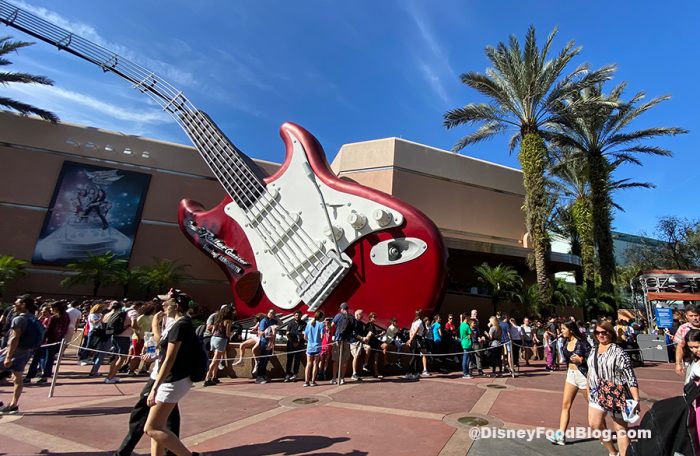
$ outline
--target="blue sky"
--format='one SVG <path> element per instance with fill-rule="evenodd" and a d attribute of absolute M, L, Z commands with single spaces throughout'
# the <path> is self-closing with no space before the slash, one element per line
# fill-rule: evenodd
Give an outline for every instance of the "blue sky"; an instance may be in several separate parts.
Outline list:
<path fill-rule="evenodd" d="M 278 135 L 279 124 L 289 120 L 300 124 L 317 136 L 331 161 L 342 144 L 394 136 L 448 150 L 470 129 L 444 130 L 441 119 L 446 110 L 483 99 L 457 79 L 465 71 L 482 71 L 488 66 L 483 47 L 506 40 L 512 34 L 522 37 L 530 24 L 535 24 L 542 41 L 555 25 L 560 27 L 554 50 L 573 38 L 584 50 L 574 63 L 589 62 L 594 68 L 614 62 L 619 68 L 614 82 L 628 81 L 627 96 L 643 90 L 649 98 L 669 94 L 673 97 L 642 116 L 634 127 L 677 126 L 691 130 L 689 134 L 654 142 L 674 151 L 674 158 L 644 158 L 645 166 L 622 168 L 617 177 L 652 182 L 656 190 L 626 190 L 615 198 L 627 212 L 615 214 L 615 229 L 630 233 L 651 233 L 659 215 L 699 218 L 696 197 L 700 171 L 698 153 L 700 91 L 696 82 L 700 67 L 696 46 L 700 4 L 688 1 L 666 5 L 651 1 L 587 2 L 582 10 L 577 2 L 545 1 L 352 1 L 310 0 L 302 2 L 271 1 L 189 1 L 123 0 L 119 2 L 15 0 L 11 1 L 155 71 L 181 89 L 197 107 L 206 111 L 238 147 L 252 157 L 281 162 L 285 153 Z M 0 92 L 54 111 L 65 121 L 183 143 L 190 143 L 176 124 L 151 101 L 124 82 L 86 62 L 41 42 L 12 57 L 15 69 L 45 75 L 55 80 L 55 87 L 0 87 Z M 508 155 L 508 134 L 462 150 L 463 154 L 518 168 L 516 157 Z M 3 26 L 0 35 L 26 39 L 20 32 Z"/>

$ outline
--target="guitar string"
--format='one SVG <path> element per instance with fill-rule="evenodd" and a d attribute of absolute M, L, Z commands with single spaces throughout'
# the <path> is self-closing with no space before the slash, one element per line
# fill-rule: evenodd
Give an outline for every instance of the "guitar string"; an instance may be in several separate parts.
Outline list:
<path fill-rule="evenodd" d="M 105 50 L 109 57 L 110 58 L 102 58 L 100 65 L 103 69 L 110 70 L 118 74 L 115 68 L 118 65 L 127 70 L 129 69 L 123 67 L 131 66 L 136 68 L 132 68 L 132 73 L 141 73 L 145 76 L 136 84 L 136 88 L 144 92 L 145 92 L 174 116 L 175 110 L 168 107 L 175 102 L 180 102 L 179 105 L 175 105 L 182 111 L 187 112 L 184 108 L 186 107 L 190 109 L 188 113 L 198 118 L 203 117 L 191 104 L 181 92 L 177 92 L 175 95 L 167 96 L 156 91 L 153 87 L 146 86 L 143 84 L 149 77 L 154 85 L 159 82 L 156 76 L 151 72 L 145 72 L 139 67 L 132 64 L 126 59 L 118 59 L 117 55 L 109 51 Z M 255 177 L 255 180 L 251 182 L 250 177 L 252 174 L 248 167 L 244 165 L 243 170 L 241 166 L 239 157 L 232 154 L 228 156 L 234 158 L 234 164 L 239 172 L 243 171 L 242 175 L 247 182 L 249 188 L 240 192 L 243 195 L 248 196 L 246 190 L 249 192 L 251 188 L 250 183 L 258 184 L 251 187 L 254 189 L 254 193 L 257 193 L 258 199 L 252 203 L 251 207 L 256 209 L 258 211 L 258 215 L 265 215 L 260 213 L 260 208 L 256 206 L 261 196 L 268 196 L 269 198 L 263 208 L 265 212 L 274 218 L 276 218 L 267 208 L 272 205 L 274 210 L 276 207 L 276 203 L 269 192 L 267 192 L 264 186 Z M 74 48 L 75 51 L 82 51 L 83 54 L 88 54 L 92 53 L 94 46 L 83 49 L 81 41 L 87 41 L 80 39 L 82 38 L 69 33 L 65 35 L 66 32 L 57 27 L 63 34 L 62 39 L 70 38 L 70 42 L 68 42 L 63 46 L 59 46 L 59 48 Z M 289 234 L 291 230 L 286 230 L 279 239 L 283 241 L 285 237 L 296 244 L 295 239 Z M 217 139 L 224 145 L 224 148 L 226 148 L 228 141 L 221 137 L 220 133 L 215 131 Z M 230 160 L 226 157 L 217 152 L 216 152 L 219 164 L 221 162 L 220 158 L 224 158 L 228 164 L 231 164 Z M 318 260 L 318 255 L 320 252 L 316 249 L 308 249 L 312 252 L 314 259 Z M 164 81 L 159 81 L 161 82 L 160 86 L 168 90 L 170 85 Z M 287 222 L 287 225 L 293 230 L 294 228 L 299 226 L 297 221 L 294 226 L 293 226 Z M 283 221 L 287 221 L 290 219 L 280 212 Z M 233 184 L 241 190 L 241 186 L 234 179 Z M 304 257 L 304 253 L 299 245 L 297 243 L 297 247 L 302 255 Z M 180 122 L 178 122 L 187 132 L 187 126 Z M 293 249 L 290 249 L 291 253 L 296 257 L 298 262 L 300 260 L 294 253 Z M 209 135 L 199 135 L 206 140 L 211 134 Z M 301 231 L 313 242 L 306 232 L 302 229 Z M 129 76 L 127 79 L 133 82 L 135 78 Z M 61 40 L 53 38 L 57 43 L 61 43 Z M 309 262 L 308 258 L 301 263 L 303 264 Z M 115 62 L 110 65 L 109 62 L 112 58 Z M 164 104 L 165 99 L 167 99 L 168 103 Z M 231 180 L 225 183 L 232 184 Z M 312 264 L 318 272 L 316 265 Z M 41 24 L 41 20 L 35 21 Z M 233 177 L 228 171 L 229 177 Z M 92 44 L 88 40 L 87 44 Z M 275 245 L 270 247 L 274 249 Z M 226 166 L 224 169 L 229 170 Z M 76 43 L 72 43 L 74 39 Z M 307 274 L 310 271 L 306 270 Z M 278 236 L 279 233 L 275 231 Z M 17 19 L 20 18 L 19 14 Z M 98 51 L 100 50 L 98 46 Z"/>
<path fill-rule="evenodd" d="M 266 226 L 266 217 L 255 217 L 254 214 L 244 211 L 249 225 L 254 229 L 259 228 L 258 230 L 264 238 L 268 247 L 268 251 L 274 255 L 279 251 L 280 255 L 283 255 L 289 263 L 292 263 L 290 256 L 283 248 L 277 249 L 274 235 L 282 239 L 274 228 L 274 224 L 271 224 L 272 228 Z M 205 141 L 207 141 L 207 137 L 200 132 L 198 127 L 189 124 L 189 130 L 194 136 L 193 140 L 196 144 L 200 144 L 200 148 L 205 149 L 208 147 L 201 144 Z M 215 153 L 212 159 L 209 153 L 211 159 L 220 166 L 223 172 L 230 175 L 223 163 L 220 155 Z M 296 281 L 296 275 L 293 269 L 289 269 L 286 264 L 281 263 L 287 273 Z M 296 259 L 298 263 L 300 260 L 293 250 L 289 249 L 290 252 Z M 264 234 L 261 232 L 263 229 L 266 233 Z M 277 203 L 273 199 L 273 204 Z M 253 215 L 253 219 L 249 216 Z M 283 261 L 280 257 L 280 261 Z"/>

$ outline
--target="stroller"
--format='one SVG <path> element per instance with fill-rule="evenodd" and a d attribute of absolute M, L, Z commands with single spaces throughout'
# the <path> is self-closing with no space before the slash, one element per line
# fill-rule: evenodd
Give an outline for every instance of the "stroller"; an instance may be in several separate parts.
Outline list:
<path fill-rule="evenodd" d="M 645 415 L 640 424 L 639 429 L 648 429 L 651 433 L 651 438 L 638 440 L 632 443 L 628 451 L 628 455 L 641 456 L 656 456 L 660 455 L 677 456 L 691 456 L 697 454 L 695 449 L 700 449 L 697 436 L 694 403 L 700 395 L 700 387 L 693 382 L 685 386 L 684 395 L 659 401 L 653 405 L 649 412 Z"/>

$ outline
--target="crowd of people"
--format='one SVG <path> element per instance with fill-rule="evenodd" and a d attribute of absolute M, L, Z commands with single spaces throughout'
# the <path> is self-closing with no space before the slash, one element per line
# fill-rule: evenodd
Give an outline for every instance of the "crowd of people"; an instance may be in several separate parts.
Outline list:
<path fill-rule="evenodd" d="M 253 356 L 252 372 L 258 385 L 271 381 L 267 366 L 279 342 L 286 343 L 286 360 L 282 382 L 294 382 L 301 374 L 304 388 L 316 386 L 320 380 L 342 385 L 347 378 L 360 383 L 367 375 L 381 381 L 385 375 L 403 372 L 406 379 L 415 380 L 459 367 L 465 380 L 478 376 L 517 376 L 521 366 L 528 366 L 532 360 L 544 360 L 546 371 L 566 369 L 559 429 L 550 440 L 556 444 L 565 444 L 572 403 L 579 394 L 589 403 L 588 422 L 593 429 L 604 429 L 606 416 L 610 414 L 614 431 L 626 428 L 628 417 L 638 412 L 639 392 L 633 365 L 641 360 L 635 336 L 645 329 L 646 322 L 612 321 L 604 317 L 585 323 L 571 318 L 517 319 L 498 313 L 481 322 L 476 310 L 456 316 L 449 314 L 444 322 L 439 314 L 431 318 L 418 309 L 409 328 L 399 328 L 393 318 L 386 328 L 376 324 L 376 314 L 358 309 L 353 311 L 343 302 L 333 317 L 318 311 L 306 318 L 299 310 L 283 323 L 274 310 L 258 316 L 244 339 L 234 306 L 226 304 L 196 327 L 191 316 L 195 307 L 191 297 L 177 289 L 148 302 L 50 300 L 22 294 L 0 315 L 0 370 L 3 376 L 12 376 L 13 396 L 8 404 L 0 403 L 0 414 L 17 413 L 23 385 L 46 382 L 53 374 L 54 360 L 67 342 L 79 343 L 78 358 L 81 365 L 91 366 L 89 376 L 98 376 L 106 360 L 108 365 L 104 383 L 119 383 L 120 375 L 149 377 L 130 418 L 129 432 L 117 454 L 130 454 L 144 432 L 151 437 L 154 451 L 160 452 L 166 448 L 176 454 L 188 454 L 178 437 L 179 415 L 177 404 L 197 380 L 205 386 L 217 386 L 222 365 L 226 363 L 231 343 L 238 351 L 234 366 Z M 700 382 L 700 306 L 689 304 L 684 314 L 687 322 L 679 321 L 674 333 L 676 370 L 690 381 Z M 629 440 L 618 438 L 620 453 L 625 453 Z M 614 455 L 617 450 L 610 441 L 600 442 Z M 305 356 L 305 367 L 299 371 Z"/>

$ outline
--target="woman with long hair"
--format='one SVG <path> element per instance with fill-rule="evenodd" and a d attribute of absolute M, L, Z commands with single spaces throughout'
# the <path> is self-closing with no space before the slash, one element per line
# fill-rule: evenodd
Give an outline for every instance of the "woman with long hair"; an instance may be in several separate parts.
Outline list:
<path fill-rule="evenodd" d="M 318 369 L 318 363 L 322 348 L 322 337 L 324 333 L 324 313 L 321 311 L 317 311 L 312 319 L 305 327 L 304 334 L 307 344 L 306 350 L 307 360 L 305 371 L 305 376 L 304 387 L 313 386 L 317 386 L 316 380 Z"/>
<path fill-rule="evenodd" d="M 211 330 L 212 334 L 211 343 L 211 348 L 214 353 L 210 363 L 206 378 L 204 382 L 204 386 L 212 386 L 219 383 L 218 375 L 219 363 L 226 355 L 229 339 L 231 335 L 231 326 L 235 312 L 231 306 L 226 306 L 221 308 L 214 319 Z"/>
<path fill-rule="evenodd" d="M 693 382 L 700 383 L 700 330 L 692 329 L 685 334 L 685 343 L 683 346 L 683 361 L 689 365 L 686 371 L 685 384 Z M 696 439 L 700 437 L 700 398 L 695 400 L 694 406 L 695 422 L 695 429 Z"/>
<path fill-rule="evenodd" d="M 567 366 L 567 374 L 564 386 L 559 428 L 554 435 L 547 437 L 552 443 L 564 446 L 566 442 L 565 433 L 569 423 L 571 407 L 577 393 L 582 393 L 588 403 L 588 383 L 586 378 L 588 371 L 587 359 L 589 355 L 591 348 L 586 339 L 581 333 L 574 321 L 566 321 L 560 325 L 560 331 L 564 339 L 563 350 L 562 348 L 564 362 Z"/>
<path fill-rule="evenodd" d="M 502 375 L 503 370 L 502 361 L 502 350 L 501 346 L 502 330 L 495 315 L 489 318 L 489 330 L 485 334 L 489 341 L 489 358 L 492 370 L 491 377 L 496 377 Z M 498 374 L 495 372 L 498 366 Z"/>
<path fill-rule="evenodd" d="M 408 367 L 408 371 L 406 375 L 406 379 L 413 380 L 417 380 L 420 376 L 419 372 L 421 360 L 421 352 L 424 343 L 423 338 L 426 330 L 423 321 L 423 311 L 420 309 L 415 312 L 415 317 L 410 329 L 408 343 L 410 349 L 411 357 Z"/>
<path fill-rule="evenodd" d="M 596 325 L 594 333 L 597 340 L 597 346 L 591 352 L 587 361 L 588 369 L 588 381 L 590 397 L 588 412 L 589 427 L 602 431 L 606 429 L 605 416 L 610 414 L 612 418 L 613 430 L 616 432 L 626 430 L 628 426 L 622 415 L 622 408 L 627 395 L 637 402 L 635 413 L 639 408 L 639 394 L 638 383 L 629 357 L 620 346 L 615 343 L 616 339 L 615 330 L 610 322 L 605 321 Z M 624 456 L 630 443 L 629 438 L 624 434 L 617 434 L 617 441 L 620 450 L 619 454 Z M 601 438 L 601 442 L 611 455 L 618 454 L 614 442 Z"/>
<path fill-rule="evenodd" d="M 161 334 L 156 333 L 158 340 L 159 357 L 152 375 L 154 379 L 153 386 L 147 398 L 147 404 L 150 408 L 144 430 L 151 439 L 151 456 L 160 456 L 167 450 L 179 456 L 199 456 L 198 452 L 190 452 L 180 440 L 167 426 L 168 419 L 178 403 L 192 387 L 190 376 L 193 360 L 192 355 L 195 350 L 201 350 L 191 318 L 187 314 L 191 300 L 189 296 L 180 292 L 171 292 L 164 305 L 164 314 L 171 323 Z M 154 319 L 154 326 L 161 322 Z"/>

